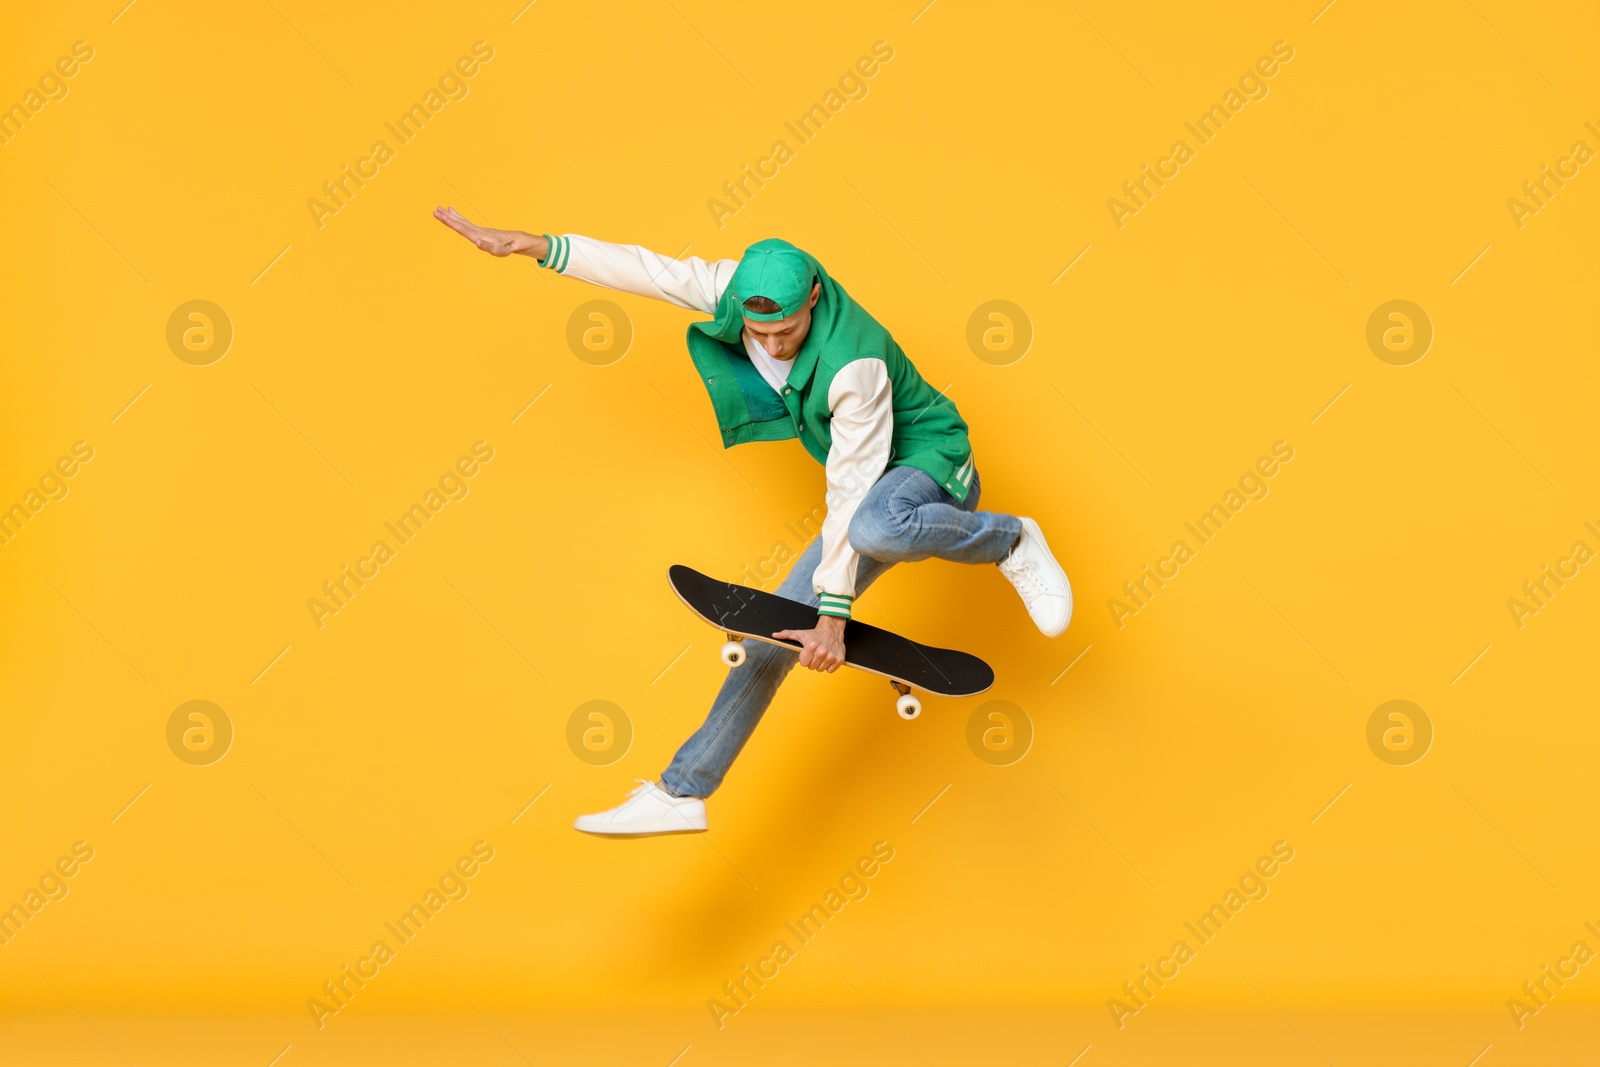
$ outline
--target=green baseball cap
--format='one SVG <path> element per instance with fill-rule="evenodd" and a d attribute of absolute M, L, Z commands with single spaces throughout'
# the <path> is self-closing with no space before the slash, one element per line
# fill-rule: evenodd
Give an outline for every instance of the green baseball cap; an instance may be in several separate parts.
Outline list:
<path fill-rule="evenodd" d="M 777 321 L 793 315 L 804 306 L 810 295 L 816 275 L 807 256 L 793 245 L 780 239 L 773 238 L 760 241 L 748 247 L 730 282 L 745 318 L 761 322 Z M 744 301 L 757 296 L 766 297 L 779 305 L 779 311 L 766 313 L 756 312 L 742 307 Z"/>

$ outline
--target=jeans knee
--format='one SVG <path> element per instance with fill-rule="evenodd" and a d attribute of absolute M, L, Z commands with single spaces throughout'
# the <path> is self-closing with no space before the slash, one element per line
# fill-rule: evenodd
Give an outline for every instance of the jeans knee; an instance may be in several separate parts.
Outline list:
<path fill-rule="evenodd" d="M 884 540 L 878 528 L 878 524 L 867 520 L 860 510 L 852 518 L 848 531 L 848 538 L 851 548 L 860 555 L 877 558 L 875 550 L 881 549 Z"/>
<path fill-rule="evenodd" d="M 894 562 L 903 542 L 906 523 L 901 517 L 893 513 L 882 515 L 872 514 L 860 509 L 852 518 L 848 533 L 850 545 L 858 554 L 885 562 Z"/>

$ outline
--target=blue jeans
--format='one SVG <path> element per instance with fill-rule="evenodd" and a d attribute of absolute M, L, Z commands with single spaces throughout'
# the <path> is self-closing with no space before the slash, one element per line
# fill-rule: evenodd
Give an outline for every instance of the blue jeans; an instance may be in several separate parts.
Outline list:
<path fill-rule="evenodd" d="M 1000 562 L 1022 530 L 1019 518 L 976 510 L 981 488 L 976 473 L 965 502 L 957 502 L 928 475 L 910 466 L 890 468 L 869 490 L 852 519 L 849 531 L 850 544 L 860 555 L 855 587 L 859 595 L 894 563 L 936 558 L 971 564 Z M 685 742 L 662 777 L 662 784 L 672 795 L 706 797 L 715 791 L 761 719 L 785 677 L 798 662 L 798 652 L 761 642 L 747 641 L 747 662 L 731 669 L 703 725 Z M 799 557 L 777 593 L 814 606 L 819 601 L 811 583 L 823 549 L 818 536 Z"/>

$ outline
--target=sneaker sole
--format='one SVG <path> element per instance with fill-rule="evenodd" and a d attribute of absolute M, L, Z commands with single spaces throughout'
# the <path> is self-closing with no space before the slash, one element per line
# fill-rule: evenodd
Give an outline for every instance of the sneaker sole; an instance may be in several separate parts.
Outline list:
<path fill-rule="evenodd" d="M 589 836 L 613 838 L 637 838 L 707 832 L 707 827 L 691 827 L 675 826 L 670 828 L 654 829 L 635 829 L 624 832 L 588 829 L 575 826 L 574 829 Z"/>

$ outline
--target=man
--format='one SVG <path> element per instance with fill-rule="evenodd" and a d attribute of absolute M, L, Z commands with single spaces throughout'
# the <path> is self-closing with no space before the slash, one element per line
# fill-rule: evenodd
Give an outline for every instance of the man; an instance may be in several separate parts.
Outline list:
<path fill-rule="evenodd" d="M 893 563 L 935 558 L 967 563 L 993 563 L 1014 586 L 1039 630 L 1054 638 L 1066 629 L 1072 610 L 1071 586 L 1034 520 L 976 510 L 981 490 L 965 423 L 952 402 L 927 384 L 888 333 L 809 255 L 783 240 L 767 239 L 749 247 L 742 260 L 674 260 L 639 247 L 609 244 L 578 235 L 552 236 L 477 227 L 450 208 L 438 208 L 434 217 L 492 255 L 529 254 L 542 266 L 593 284 L 666 301 L 713 316 L 688 327 L 688 351 L 710 397 L 724 445 L 795 438 L 825 467 L 827 512 L 821 532 L 798 559 L 777 593 L 818 607 L 816 627 L 772 635 L 801 644 L 800 652 L 752 641 L 744 664 L 731 669 L 702 727 L 684 744 L 658 782 L 642 782 L 617 809 L 577 818 L 574 828 L 594 834 L 634 836 L 706 830 L 705 798 L 716 790 L 794 664 L 832 673 L 844 663 L 843 631 L 855 598 Z"/>

